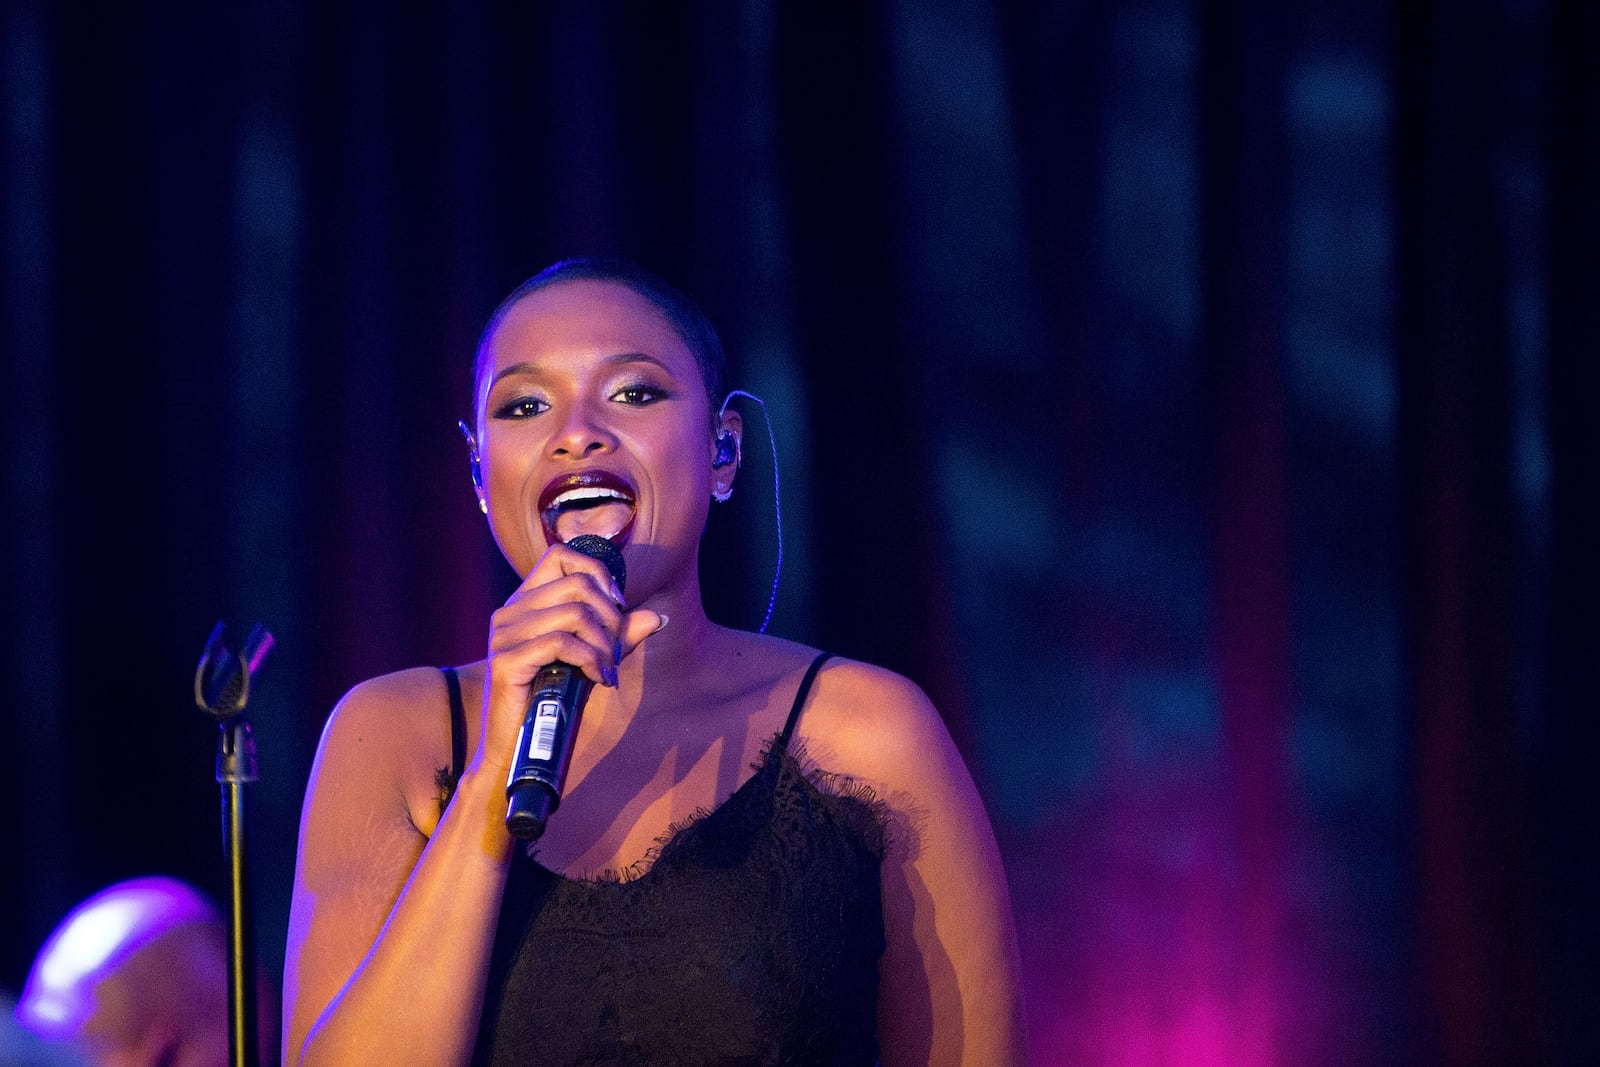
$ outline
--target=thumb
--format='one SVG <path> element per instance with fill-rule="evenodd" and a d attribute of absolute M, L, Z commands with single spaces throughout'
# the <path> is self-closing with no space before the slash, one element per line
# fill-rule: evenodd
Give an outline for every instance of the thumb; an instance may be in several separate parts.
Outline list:
<path fill-rule="evenodd" d="M 664 628 L 668 623 L 668 615 L 642 608 L 627 613 L 624 617 L 620 644 L 622 657 L 629 655 L 646 639 Z"/>

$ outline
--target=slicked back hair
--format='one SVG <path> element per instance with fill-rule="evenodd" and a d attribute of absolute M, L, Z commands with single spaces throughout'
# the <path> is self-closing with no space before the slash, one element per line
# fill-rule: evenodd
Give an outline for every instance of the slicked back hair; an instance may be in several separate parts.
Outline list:
<path fill-rule="evenodd" d="M 488 343 L 510 310 L 525 297 L 552 285 L 567 281 L 588 280 L 611 282 L 623 285 L 652 303 L 668 320 L 694 358 L 701 373 L 714 428 L 721 403 L 726 393 L 727 367 L 724 350 L 714 327 L 695 303 L 655 274 L 628 261 L 611 258 L 574 258 L 558 261 L 522 283 L 501 302 L 490 317 L 479 339 L 473 366 L 474 412 L 478 414 L 477 392 Z"/>

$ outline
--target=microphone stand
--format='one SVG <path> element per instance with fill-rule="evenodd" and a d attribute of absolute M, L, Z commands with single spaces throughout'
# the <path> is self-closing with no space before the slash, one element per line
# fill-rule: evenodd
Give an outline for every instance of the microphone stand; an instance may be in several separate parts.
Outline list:
<path fill-rule="evenodd" d="M 259 1062 L 256 967 L 248 883 L 247 816 L 248 786 L 259 778 L 252 727 L 244 713 L 251 677 L 273 645 L 272 635 L 257 623 L 237 655 L 222 645 L 223 623 L 216 624 L 203 650 L 195 678 L 196 706 L 216 718 L 220 727 L 215 777 L 222 788 L 222 824 L 224 853 L 230 876 L 230 904 L 227 929 L 230 1064 L 234 1067 L 256 1067 Z"/>

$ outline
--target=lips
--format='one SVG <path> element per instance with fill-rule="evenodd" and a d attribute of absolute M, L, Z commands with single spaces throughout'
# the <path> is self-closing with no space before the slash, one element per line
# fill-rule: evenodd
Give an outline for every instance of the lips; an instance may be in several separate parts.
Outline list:
<path fill-rule="evenodd" d="M 618 474 L 601 469 L 590 469 L 564 475 L 551 481 L 540 492 L 537 503 L 540 521 L 548 544 L 564 543 L 581 534 L 593 534 L 607 538 L 618 546 L 625 544 L 634 521 L 637 495 L 633 486 Z"/>

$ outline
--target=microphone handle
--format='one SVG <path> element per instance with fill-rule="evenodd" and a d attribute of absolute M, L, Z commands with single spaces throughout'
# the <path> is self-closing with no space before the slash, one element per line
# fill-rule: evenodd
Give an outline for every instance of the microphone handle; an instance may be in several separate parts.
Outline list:
<path fill-rule="evenodd" d="M 516 756 L 507 780 L 507 830 L 515 837 L 526 840 L 538 839 L 544 831 L 547 819 L 559 807 L 568 765 L 579 727 L 583 707 L 593 683 L 579 669 L 558 661 L 541 668 L 533 680 L 533 693 L 517 742 Z"/>

